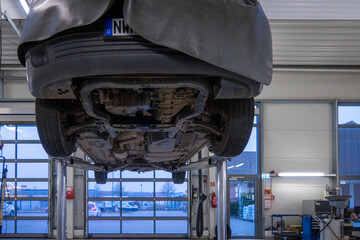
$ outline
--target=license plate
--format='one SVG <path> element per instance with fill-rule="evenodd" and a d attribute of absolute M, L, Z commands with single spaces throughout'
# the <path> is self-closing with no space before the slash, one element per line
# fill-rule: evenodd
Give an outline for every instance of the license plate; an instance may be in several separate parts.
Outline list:
<path fill-rule="evenodd" d="M 109 37 L 125 36 L 134 35 L 138 35 L 126 24 L 125 19 L 121 18 L 107 18 L 106 20 L 105 18 L 104 35 L 104 36 Z"/>

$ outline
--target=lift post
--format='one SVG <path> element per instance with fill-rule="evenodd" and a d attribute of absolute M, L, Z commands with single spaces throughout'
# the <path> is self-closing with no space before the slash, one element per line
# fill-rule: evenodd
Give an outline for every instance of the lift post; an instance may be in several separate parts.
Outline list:
<path fill-rule="evenodd" d="M 56 158 L 57 162 L 57 240 L 65 240 L 66 238 L 66 185 L 66 159 L 60 158 Z"/>
<path fill-rule="evenodd" d="M 226 159 L 222 159 L 217 161 L 217 239 L 220 240 L 226 240 L 227 238 L 227 203 L 226 199 L 227 191 L 226 185 L 227 177 L 227 163 Z"/>

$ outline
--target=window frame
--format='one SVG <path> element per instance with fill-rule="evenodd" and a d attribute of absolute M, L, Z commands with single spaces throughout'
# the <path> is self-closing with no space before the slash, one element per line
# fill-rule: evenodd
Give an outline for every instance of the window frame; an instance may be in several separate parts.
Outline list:
<path fill-rule="evenodd" d="M 337 140 L 339 137 L 339 129 L 342 128 L 360 128 L 360 123 L 356 125 L 354 124 L 339 124 L 338 121 L 338 117 L 337 118 L 336 121 L 336 130 Z M 340 174 L 340 170 L 341 169 L 336 169 L 339 175 L 340 176 L 338 176 L 340 180 L 360 180 L 360 172 L 359 174 L 349 175 L 342 175 Z M 359 107 L 360 109 L 360 101 L 359 103 L 355 102 L 339 102 L 337 106 L 337 116 L 338 116 L 339 113 L 339 109 L 344 106 L 348 106 Z M 339 150 L 340 146 L 340 142 L 338 139 L 337 146 L 337 157 L 338 165 L 337 163 L 338 168 L 340 168 L 340 157 Z"/>
<path fill-rule="evenodd" d="M 227 198 L 230 203 L 230 181 L 234 180 L 249 181 L 254 181 L 255 185 L 255 204 L 254 225 L 255 229 L 254 236 L 233 236 L 230 238 L 237 239 L 254 239 L 263 238 L 265 233 L 264 229 L 264 222 L 262 221 L 262 217 L 264 212 L 263 199 L 263 182 L 261 177 L 263 170 L 263 151 L 264 153 L 263 144 L 263 116 L 264 100 L 259 100 L 255 102 L 255 116 L 257 116 L 257 122 L 252 126 L 257 128 L 256 140 L 257 144 L 256 148 L 257 162 L 257 174 L 231 175 L 227 174 Z M 228 223 L 230 226 L 230 204 L 227 204 L 227 215 Z"/>
<path fill-rule="evenodd" d="M 336 104 L 336 110 L 337 112 L 336 119 L 334 119 L 335 124 L 335 133 L 337 141 L 337 147 L 336 145 L 337 150 L 336 154 L 337 161 L 336 165 L 338 169 L 336 169 L 336 171 L 338 175 L 338 183 L 340 186 L 344 184 L 341 184 L 342 181 L 351 180 L 358 180 L 360 183 L 360 171 L 359 174 L 349 175 L 341 175 L 340 172 L 340 152 L 339 147 L 340 149 L 339 132 L 340 128 L 360 128 L 360 123 L 356 124 L 339 124 L 339 116 L 340 112 L 339 109 L 344 106 L 348 106 L 359 107 L 360 109 L 360 102 L 356 101 L 352 102 L 340 101 Z M 360 228 L 359 227 L 354 227 L 355 232 L 360 230 Z"/>
<path fill-rule="evenodd" d="M 2 140 L 4 144 L 15 144 L 15 155 L 14 159 L 6 159 L 6 163 L 14 163 L 14 177 L 10 178 L 6 178 L 7 182 L 13 182 L 15 189 L 14 196 L 6 198 L 6 201 L 12 201 L 14 204 L 15 216 L 10 216 L 4 217 L 3 221 L 14 221 L 14 233 L 3 233 L 3 237 L 48 237 L 50 233 L 50 215 L 51 188 L 50 159 L 18 159 L 18 144 L 41 144 L 40 140 L 18 140 L 18 126 L 29 126 L 36 127 L 36 123 L 32 121 L 31 122 L 13 121 L 11 122 L 7 121 L 3 121 L 0 126 L 2 127 L 5 125 L 11 125 L 15 126 L 15 136 L 14 140 Z M 18 178 L 18 163 L 47 163 L 48 178 Z M 39 201 L 48 203 L 48 209 L 47 216 L 18 216 L 18 210 L 17 208 L 18 204 L 25 201 Z M 47 197 L 18 197 L 18 184 L 21 184 L 21 182 L 40 182 L 47 183 Z M 23 233 L 18 230 L 18 221 L 31 221 L 33 220 L 47 221 L 47 231 L 43 233 Z"/>
<path fill-rule="evenodd" d="M 112 197 L 96 198 L 88 196 L 88 183 L 95 182 L 95 178 L 89 178 L 89 169 L 86 173 L 85 186 L 86 184 L 86 195 L 84 207 L 85 211 L 85 235 L 87 238 L 96 237 L 104 237 L 109 238 L 114 237 L 133 238 L 131 237 L 141 238 L 150 237 L 173 238 L 182 238 L 190 236 L 190 207 L 191 209 L 190 200 L 190 192 L 189 194 L 191 177 L 188 172 L 185 182 L 187 185 L 187 197 L 172 198 L 156 197 L 156 183 L 167 182 L 172 182 L 172 179 L 168 178 L 156 178 L 156 172 L 152 171 L 152 178 L 123 178 L 123 172 L 120 171 L 120 178 L 108 178 L 108 182 L 120 183 L 120 197 Z M 89 217 L 88 215 L 87 202 L 96 202 L 97 201 L 120 201 L 120 209 L 119 216 L 113 217 Z M 153 215 L 148 217 L 144 216 L 135 217 L 123 216 L 122 205 L 121 201 L 140 201 L 153 202 Z M 177 202 L 187 202 L 187 217 L 174 217 L 156 216 L 156 203 L 164 201 Z M 140 182 L 153 183 L 153 197 L 122 197 L 122 183 L 126 183 L 128 182 Z M 156 233 L 156 222 L 163 220 L 178 220 L 187 222 L 187 234 Z M 123 221 L 127 221 L 129 220 L 148 220 L 153 221 L 153 233 L 149 234 L 123 233 Z M 89 220 L 109 220 L 118 221 L 120 229 L 120 233 L 89 233 Z"/>

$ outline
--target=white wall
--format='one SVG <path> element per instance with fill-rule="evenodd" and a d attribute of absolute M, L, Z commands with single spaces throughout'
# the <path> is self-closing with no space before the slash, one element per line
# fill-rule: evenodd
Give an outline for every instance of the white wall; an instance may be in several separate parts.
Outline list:
<path fill-rule="evenodd" d="M 291 71 L 281 70 L 274 70 L 273 79 L 270 86 L 264 86 L 264 89 L 258 99 L 336 99 L 360 99 L 360 71 L 338 71 L 330 68 L 325 70 L 295 70 Z"/>
<path fill-rule="evenodd" d="M 332 137 L 331 114 L 331 104 L 308 104 L 270 103 L 264 105 L 264 172 L 269 172 L 273 170 L 277 172 L 317 172 L 332 173 Z M 292 178 L 278 177 L 272 179 L 272 188 L 275 199 L 270 210 L 265 210 L 265 226 L 270 225 L 270 214 L 302 214 L 302 200 L 318 199 L 322 198 L 326 184 L 331 184 L 331 178 Z M 300 223 L 301 218 L 298 218 L 296 222 Z"/>
<path fill-rule="evenodd" d="M 264 173 L 274 170 L 278 172 L 316 172 L 333 173 L 332 124 L 332 103 L 321 103 L 311 102 L 305 103 L 300 101 L 296 103 L 286 100 L 306 100 L 310 99 L 321 100 L 360 100 L 360 73 L 355 71 L 337 71 L 329 69 L 316 71 L 302 70 L 275 70 L 272 84 L 264 88 L 263 92 L 257 99 L 264 99 Z M 288 178 L 274 177 L 272 181 L 272 188 L 275 199 L 270 210 L 265 210 L 265 226 L 270 225 L 270 214 L 302 214 L 302 200 L 322 199 L 326 184 L 332 184 L 332 178 Z M 275 99 L 283 101 L 279 102 L 270 101 Z M 288 224 L 293 221 L 285 220 Z M 300 219 L 296 222 L 300 224 Z"/>

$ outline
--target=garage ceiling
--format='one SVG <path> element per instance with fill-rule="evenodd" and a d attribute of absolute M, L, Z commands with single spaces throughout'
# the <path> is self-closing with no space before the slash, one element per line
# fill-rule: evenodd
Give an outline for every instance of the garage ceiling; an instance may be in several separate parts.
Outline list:
<path fill-rule="evenodd" d="M 274 65 L 296 65 L 307 66 L 311 65 L 324 66 L 360 66 L 360 1 L 356 0 L 339 1 L 333 0 L 260 0 L 265 12 L 269 18 L 273 36 Z M 19 38 L 6 20 L 2 20 L 3 24 L 3 54 L 2 58 L 3 68 L 11 68 L 19 65 L 16 54 L 16 49 Z M 2 11 L 6 10 L 12 19 L 24 19 L 25 13 L 18 0 L 1 0 L 2 6 Z M 23 20 L 14 20 L 21 30 L 23 24 Z"/>

